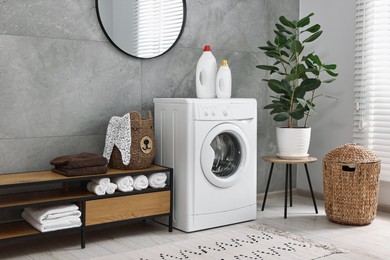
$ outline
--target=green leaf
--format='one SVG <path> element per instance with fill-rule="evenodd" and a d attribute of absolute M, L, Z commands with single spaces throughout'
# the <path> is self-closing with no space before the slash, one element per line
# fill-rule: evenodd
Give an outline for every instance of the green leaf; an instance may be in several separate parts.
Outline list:
<path fill-rule="evenodd" d="M 270 41 L 268 41 L 266 42 L 268 46 L 273 47 L 277 47 Z"/>
<path fill-rule="evenodd" d="M 271 89 L 272 90 L 276 93 L 281 94 L 285 94 L 290 95 L 291 93 L 291 89 L 289 89 L 288 84 L 287 86 L 284 82 L 273 79 L 271 79 L 268 83 L 268 85 Z"/>
<path fill-rule="evenodd" d="M 291 52 L 294 53 L 301 53 L 304 48 L 301 43 L 300 41 L 294 40 L 291 44 L 290 49 L 291 47 Z"/>
<path fill-rule="evenodd" d="M 337 79 L 333 78 L 331 79 L 323 80 L 323 83 L 330 83 L 336 80 Z"/>
<path fill-rule="evenodd" d="M 306 93 L 306 91 L 304 87 L 300 86 L 299 86 L 295 89 L 295 93 L 294 94 L 297 99 L 299 98 L 303 99 Z"/>
<path fill-rule="evenodd" d="M 284 108 L 277 108 L 273 109 L 270 113 L 270 115 L 281 113 L 286 112 L 287 114 L 287 111 L 289 111 Z"/>
<path fill-rule="evenodd" d="M 264 70 L 275 71 L 279 70 L 279 68 L 275 66 L 265 65 L 257 65 L 256 68 Z"/>
<path fill-rule="evenodd" d="M 277 46 L 279 47 L 283 47 L 287 42 L 287 38 L 283 35 L 278 34 L 275 38 L 275 41 L 274 41 Z"/>
<path fill-rule="evenodd" d="M 275 24 L 275 25 L 280 32 L 284 32 L 288 34 L 292 34 L 292 32 L 291 32 L 285 28 L 285 27 L 280 24 Z"/>
<path fill-rule="evenodd" d="M 322 63 L 320 59 L 317 55 L 312 54 L 307 57 L 315 64 L 319 66 L 322 66 Z"/>
<path fill-rule="evenodd" d="M 288 19 L 283 16 L 282 15 L 279 19 L 280 22 L 284 25 L 291 28 L 295 29 L 296 27 L 296 26 L 293 22 L 288 20 Z"/>
<path fill-rule="evenodd" d="M 334 70 L 338 67 L 337 66 L 336 64 L 329 64 L 327 65 L 323 64 L 323 66 L 325 69 Z"/>
<path fill-rule="evenodd" d="M 305 30 L 305 32 L 307 31 L 313 33 L 314 33 L 320 30 L 321 26 L 318 24 L 316 24 L 312 26 Z"/>
<path fill-rule="evenodd" d="M 278 122 L 285 121 L 289 119 L 289 114 L 287 113 L 278 113 L 280 114 L 276 114 L 273 119 Z"/>
<path fill-rule="evenodd" d="M 291 69 L 291 74 L 298 74 L 298 78 L 306 78 L 306 72 L 309 70 L 302 64 L 298 64 Z"/>
<path fill-rule="evenodd" d="M 274 33 L 278 35 L 279 36 L 285 37 L 285 35 L 283 34 L 284 33 L 276 30 L 274 30 Z"/>
<path fill-rule="evenodd" d="M 289 54 L 285 51 L 282 50 L 280 51 L 281 55 L 282 55 L 286 57 L 289 57 Z"/>
<path fill-rule="evenodd" d="M 289 98 L 291 95 L 292 91 L 292 87 L 289 82 L 283 79 L 281 81 L 283 88 L 286 92 L 286 93 L 288 96 Z"/>
<path fill-rule="evenodd" d="M 306 109 L 300 108 L 302 109 L 297 109 L 292 112 L 289 113 L 291 117 L 297 120 L 299 120 L 303 118 L 305 114 Z"/>
<path fill-rule="evenodd" d="M 258 47 L 259 49 L 269 51 L 273 50 L 277 50 L 277 47 L 275 46 L 261 46 L 263 47 Z"/>
<path fill-rule="evenodd" d="M 334 77 L 338 76 L 338 73 L 334 72 L 331 70 L 325 70 L 329 75 Z"/>
<path fill-rule="evenodd" d="M 277 59 L 281 57 L 279 56 L 281 56 L 279 52 L 272 50 L 274 51 L 268 51 L 264 52 L 265 55 L 272 58 L 276 58 Z"/>
<path fill-rule="evenodd" d="M 283 89 L 283 87 L 280 81 L 274 79 L 270 79 L 272 80 L 269 80 L 268 85 L 270 89 L 276 93 L 280 94 L 284 94 L 286 92 Z"/>
<path fill-rule="evenodd" d="M 314 13 L 310 13 L 310 14 L 304 17 L 297 22 L 298 27 L 302 27 L 305 26 L 304 24 L 303 26 L 299 24 L 307 23 L 306 25 L 309 24 L 310 22 L 310 17 L 314 15 Z M 306 21 L 309 20 L 308 22 Z"/>
<path fill-rule="evenodd" d="M 314 67 L 313 63 L 311 63 L 309 59 L 305 59 L 304 61 L 308 68 L 313 68 Z"/>
<path fill-rule="evenodd" d="M 293 81 L 299 78 L 299 75 L 297 74 L 289 74 L 283 79 L 286 81 Z"/>
<path fill-rule="evenodd" d="M 277 108 L 284 107 L 283 104 L 280 103 L 280 102 L 277 102 L 264 106 L 264 109 L 272 109 Z"/>
<path fill-rule="evenodd" d="M 317 39 L 322 33 L 322 31 L 319 31 L 315 33 L 310 36 L 303 41 L 303 43 L 307 42 L 311 42 Z"/>
<path fill-rule="evenodd" d="M 297 26 L 301 28 L 309 24 L 310 22 L 310 16 L 306 16 L 308 17 L 305 17 L 301 19 L 297 22 Z"/>
<path fill-rule="evenodd" d="M 312 91 L 316 89 L 321 85 L 321 81 L 318 79 L 306 79 L 301 82 L 300 86 L 306 90 L 304 91 Z"/>
<path fill-rule="evenodd" d="M 307 69 L 307 72 L 310 72 L 317 76 L 321 73 L 320 72 L 317 68 L 311 68 Z"/>

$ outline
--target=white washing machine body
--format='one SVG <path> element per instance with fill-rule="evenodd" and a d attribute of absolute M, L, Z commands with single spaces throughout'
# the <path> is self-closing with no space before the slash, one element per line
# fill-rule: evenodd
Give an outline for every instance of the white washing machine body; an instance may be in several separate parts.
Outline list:
<path fill-rule="evenodd" d="M 172 167 L 174 171 L 174 187 L 173 224 L 176 228 L 189 232 L 246 221 L 256 219 L 256 203 L 257 109 L 256 99 L 189 99 L 159 98 L 154 100 L 155 107 L 156 163 Z"/>

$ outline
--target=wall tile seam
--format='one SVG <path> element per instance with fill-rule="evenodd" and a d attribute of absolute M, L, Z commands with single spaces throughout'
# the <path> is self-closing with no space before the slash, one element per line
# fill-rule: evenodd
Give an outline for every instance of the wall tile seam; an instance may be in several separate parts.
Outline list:
<path fill-rule="evenodd" d="M 102 40 L 92 39 L 70 38 L 56 37 L 31 35 L 24 35 L 12 34 L 8 34 L 0 33 L 0 38 L 1 36 L 20 37 L 31 38 L 50 39 L 61 40 L 76 41 L 95 42 L 102 42 L 106 43 L 110 41 L 108 39 Z"/>
<path fill-rule="evenodd" d="M 256 52 L 252 51 L 234 50 L 230 49 L 221 49 L 213 48 L 213 46 L 211 46 L 212 53 L 213 52 L 236 52 L 240 53 L 255 54 L 263 54 L 259 51 Z M 170 51 L 174 49 L 175 48 L 181 49 L 196 50 L 203 51 L 203 46 L 199 47 L 200 48 L 195 47 L 177 46 L 174 47 L 174 48 L 170 50 Z"/>
<path fill-rule="evenodd" d="M 106 134 L 86 134 L 84 135 L 72 135 L 54 136 L 45 136 L 27 137 L 20 137 L 4 138 L 0 138 L 0 142 L 3 141 L 12 140 L 16 140 L 33 139 L 39 139 L 56 138 L 60 138 L 77 137 L 84 137 L 89 136 L 87 137 L 96 136 L 106 136 Z M 108 125 L 108 122 L 107 123 Z"/>

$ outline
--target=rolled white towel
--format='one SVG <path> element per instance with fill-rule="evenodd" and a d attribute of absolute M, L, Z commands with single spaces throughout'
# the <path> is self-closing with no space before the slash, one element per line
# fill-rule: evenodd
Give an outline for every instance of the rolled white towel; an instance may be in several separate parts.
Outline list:
<path fill-rule="evenodd" d="M 106 186 L 110 183 L 110 179 L 108 178 L 101 178 L 99 179 L 93 179 L 92 182 L 97 183 L 95 184 Z"/>
<path fill-rule="evenodd" d="M 87 185 L 87 189 L 88 191 L 96 194 L 97 195 L 102 196 L 100 195 L 105 195 L 105 194 L 107 190 L 107 186 L 100 185 L 95 183 L 91 181 Z"/>
<path fill-rule="evenodd" d="M 148 178 L 144 175 L 138 175 L 133 178 L 134 180 L 133 186 L 135 190 L 139 190 L 146 189 L 148 186 Z"/>
<path fill-rule="evenodd" d="M 107 188 L 106 193 L 109 194 L 114 194 L 116 189 L 117 189 L 117 185 L 114 183 L 109 183 L 107 186 Z"/>
<path fill-rule="evenodd" d="M 66 217 L 80 217 L 81 213 L 78 206 L 74 204 L 68 204 L 66 205 L 47 206 L 41 207 L 37 207 L 25 208 L 24 211 L 25 211 L 36 221 L 41 224 L 43 224 L 53 220 L 55 220 Z"/>
<path fill-rule="evenodd" d="M 148 176 L 148 178 L 149 186 L 153 188 L 162 188 L 166 186 L 166 183 L 167 177 L 166 173 L 160 172 L 158 173 L 154 173 Z"/>
<path fill-rule="evenodd" d="M 126 176 L 122 177 L 118 177 L 113 179 L 113 184 L 114 182 L 117 186 L 118 191 L 127 192 L 133 191 L 134 188 L 133 187 L 134 180 L 133 179 L 131 176 Z"/>

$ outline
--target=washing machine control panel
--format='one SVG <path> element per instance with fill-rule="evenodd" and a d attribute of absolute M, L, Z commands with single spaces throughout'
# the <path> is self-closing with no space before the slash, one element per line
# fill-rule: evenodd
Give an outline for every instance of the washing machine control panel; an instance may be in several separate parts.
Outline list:
<path fill-rule="evenodd" d="M 196 104 L 195 107 L 195 119 L 198 120 L 225 120 L 232 119 L 232 118 L 230 106 L 229 104 L 220 105 L 222 104 L 217 105 L 213 104 Z"/>

